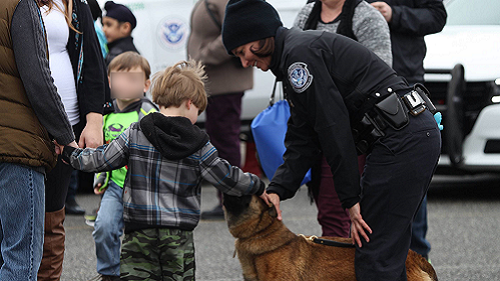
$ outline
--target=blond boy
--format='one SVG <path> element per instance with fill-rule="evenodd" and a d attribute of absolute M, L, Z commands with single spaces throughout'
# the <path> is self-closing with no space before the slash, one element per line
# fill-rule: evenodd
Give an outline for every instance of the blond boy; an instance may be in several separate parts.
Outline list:
<path fill-rule="evenodd" d="M 115 140 L 109 144 L 95 149 L 76 149 L 65 146 L 62 158 L 76 169 L 93 172 L 110 170 L 129 165 L 124 187 L 124 210 L 125 232 L 121 256 L 121 280 L 195 280 L 194 248 L 192 232 L 200 220 L 200 196 L 202 179 L 206 180 L 223 192 L 232 195 L 257 194 L 267 201 L 264 183 L 255 175 L 243 172 L 219 157 L 217 151 L 210 142 L 207 135 L 194 125 L 199 114 L 206 108 L 207 100 L 204 84 L 204 72 L 200 64 L 191 61 L 178 63 L 153 77 L 152 97 L 155 103 L 159 105 L 161 112 L 150 114 L 137 123 L 133 124 Z"/>

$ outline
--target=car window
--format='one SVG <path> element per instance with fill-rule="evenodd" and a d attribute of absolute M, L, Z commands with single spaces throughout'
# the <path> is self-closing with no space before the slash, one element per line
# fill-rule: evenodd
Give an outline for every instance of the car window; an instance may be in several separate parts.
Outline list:
<path fill-rule="evenodd" d="M 444 1 L 448 15 L 447 21 L 447 25 L 500 25 L 500 0 L 446 0 Z"/>

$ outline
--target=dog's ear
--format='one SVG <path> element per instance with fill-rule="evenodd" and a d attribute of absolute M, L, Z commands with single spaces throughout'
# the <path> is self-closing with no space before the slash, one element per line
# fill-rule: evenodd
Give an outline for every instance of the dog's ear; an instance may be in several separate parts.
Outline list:
<path fill-rule="evenodd" d="M 278 216 L 276 208 L 273 204 L 268 211 L 270 216 L 274 218 L 278 218 L 276 217 Z"/>

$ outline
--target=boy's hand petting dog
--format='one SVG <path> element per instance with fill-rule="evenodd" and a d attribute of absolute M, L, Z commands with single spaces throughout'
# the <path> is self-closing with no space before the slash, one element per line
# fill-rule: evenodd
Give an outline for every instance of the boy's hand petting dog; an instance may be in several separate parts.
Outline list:
<path fill-rule="evenodd" d="M 274 193 L 269 193 L 271 194 L 267 194 L 267 196 L 270 202 L 275 206 L 277 213 L 278 214 L 277 219 L 281 221 L 282 219 L 282 217 L 280 207 L 280 199 L 279 195 Z"/>

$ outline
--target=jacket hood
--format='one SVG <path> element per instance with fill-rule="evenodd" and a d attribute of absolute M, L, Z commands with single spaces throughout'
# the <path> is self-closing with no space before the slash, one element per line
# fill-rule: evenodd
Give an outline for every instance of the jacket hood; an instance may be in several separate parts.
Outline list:
<path fill-rule="evenodd" d="M 197 126 L 193 125 L 189 119 L 185 117 L 167 117 L 160 113 L 151 113 L 143 118 L 140 122 L 140 128 L 148 140 L 162 155 L 164 157 L 170 160 L 179 160 L 191 155 L 202 148 L 209 140 L 208 134 L 200 130 Z"/>

